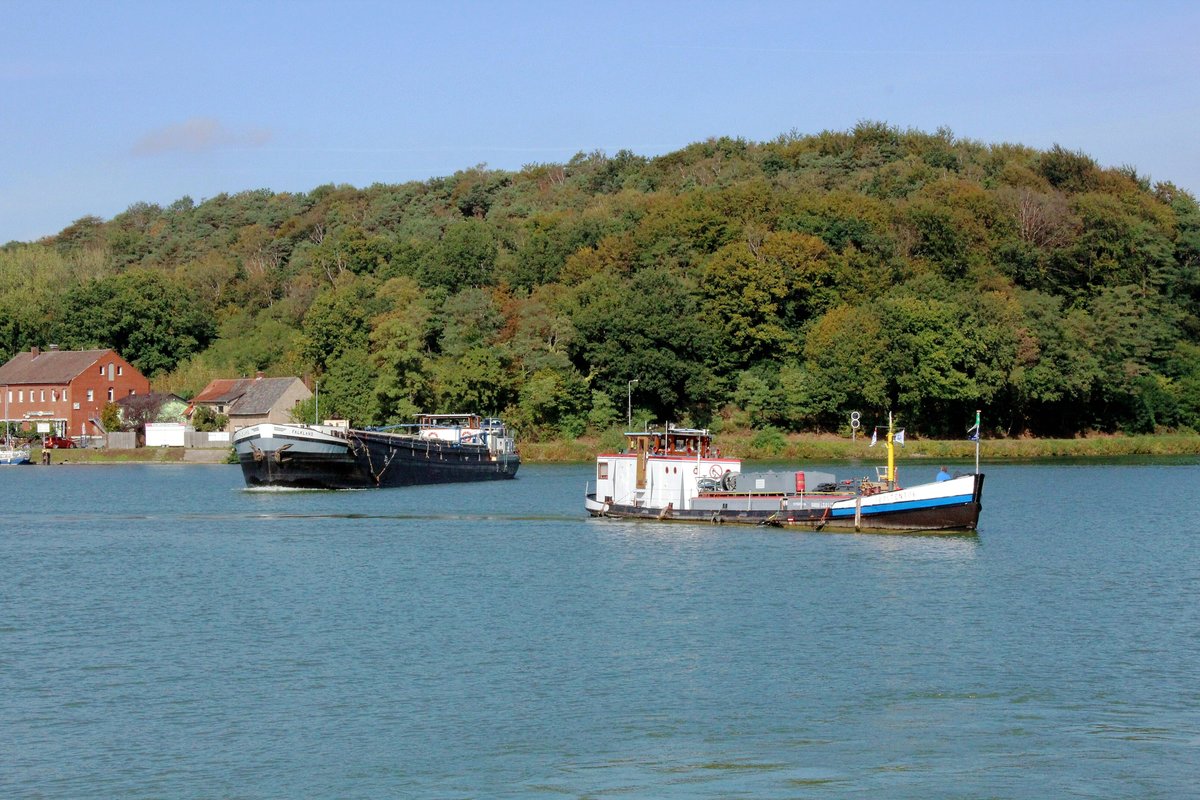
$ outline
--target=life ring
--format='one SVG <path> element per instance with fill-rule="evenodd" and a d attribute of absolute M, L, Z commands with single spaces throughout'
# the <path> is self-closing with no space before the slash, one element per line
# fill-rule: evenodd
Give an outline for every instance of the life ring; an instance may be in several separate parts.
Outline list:
<path fill-rule="evenodd" d="M 699 472 L 699 467 L 694 465 L 693 470 L 693 474 L 698 476 Z"/>

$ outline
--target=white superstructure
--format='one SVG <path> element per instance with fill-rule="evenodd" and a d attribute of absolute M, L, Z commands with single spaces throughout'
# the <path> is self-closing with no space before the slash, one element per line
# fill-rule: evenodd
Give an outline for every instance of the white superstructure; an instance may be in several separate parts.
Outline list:
<path fill-rule="evenodd" d="M 617 505 L 664 509 L 688 510 L 705 487 L 716 488 L 727 475 L 741 473 L 741 462 L 737 459 L 721 457 L 719 450 L 712 447 L 710 433 L 706 430 L 673 427 L 669 425 L 665 431 L 630 432 L 625 434 L 627 447 L 620 453 L 602 454 L 597 457 L 595 503 L 601 506 Z"/>

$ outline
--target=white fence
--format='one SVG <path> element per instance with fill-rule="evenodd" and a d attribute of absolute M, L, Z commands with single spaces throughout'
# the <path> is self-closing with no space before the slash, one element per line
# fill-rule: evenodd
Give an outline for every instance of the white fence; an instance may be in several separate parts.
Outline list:
<path fill-rule="evenodd" d="M 190 427 L 168 423 L 150 423 L 146 425 L 145 446 L 150 447 L 170 446 L 197 449 L 228 449 L 231 445 L 231 435 L 226 431 L 210 432 L 198 432 Z M 112 432 L 105 435 L 102 446 L 112 449 L 133 449 L 137 447 L 137 434 L 133 432 Z"/>

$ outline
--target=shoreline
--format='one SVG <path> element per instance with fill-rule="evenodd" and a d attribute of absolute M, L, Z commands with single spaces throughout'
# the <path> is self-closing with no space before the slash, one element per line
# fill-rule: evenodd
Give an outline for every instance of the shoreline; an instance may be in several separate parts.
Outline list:
<path fill-rule="evenodd" d="M 1159 434 L 1134 436 L 1098 435 L 1068 439 L 985 439 L 980 444 L 980 462 L 1012 462 L 1072 458 L 1095 459 L 1122 457 L 1200 456 L 1200 434 Z M 878 461 L 887 457 L 882 445 L 872 448 L 866 439 L 853 440 L 836 436 L 792 434 L 772 437 L 748 432 L 738 432 L 716 436 L 725 455 L 750 461 L 841 462 Z M 603 437 L 585 437 L 574 441 L 555 440 L 521 445 L 522 458 L 527 463 L 590 463 L 597 453 L 619 449 L 619 440 Z M 958 462 L 975 460 L 975 443 L 967 440 L 910 439 L 903 445 L 898 445 L 895 451 L 897 462 L 945 461 Z"/>
<path fill-rule="evenodd" d="M 1165 434 L 1134 436 L 1096 436 L 1067 439 L 994 439 L 981 441 L 980 462 L 994 463 L 1064 459 L 1094 459 L 1136 457 L 1200 456 L 1200 434 Z M 851 440 L 833 436 L 792 435 L 767 438 L 746 432 L 720 436 L 721 449 L 729 456 L 749 461 L 774 462 L 874 462 L 886 457 L 882 446 L 872 448 L 865 439 Z M 129 450 L 83 449 L 51 450 L 51 465 L 135 463 L 234 465 L 228 450 L 173 447 L 160 447 Z M 523 464 L 579 464 L 592 462 L 598 453 L 619 449 L 612 438 L 592 436 L 574 439 L 519 444 Z M 974 461 L 973 441 L 912 439 L 895 449 L 898 462 Z M 36 448 L 31 453 L 35 467 L 41 463 L 41 450 Z"/>

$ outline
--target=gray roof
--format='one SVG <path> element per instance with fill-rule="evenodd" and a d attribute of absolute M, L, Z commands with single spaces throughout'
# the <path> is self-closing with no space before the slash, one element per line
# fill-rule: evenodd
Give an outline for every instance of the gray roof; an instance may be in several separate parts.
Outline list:
<path fill-rule="evenodd" d="M 263 378 L 227 379 L 214 381 L 192 401 L 200 403 L 230 405 L 227 412 L 230 416 L 241 415 L 260 415 L 267 414 L 290 388 L 300 380 L 295 377 L 280 377 L 278 378 Z"/>
<path fill-rule="evenodd" d="M 292 377 L 266 378 L 249 380 L 244 393 L 230 409 L 230 415 L 259 415 L 268 413 L 290 387 L 300 379 Z"/>
<path fill-rule="evenodd" d="M 66 384 L 97 363 L 110 349 L 80 351 L 47 350 L 34 355 L 30 350 L 17 354 L 0 368 L 0 385 L 49 384 Z"/>

